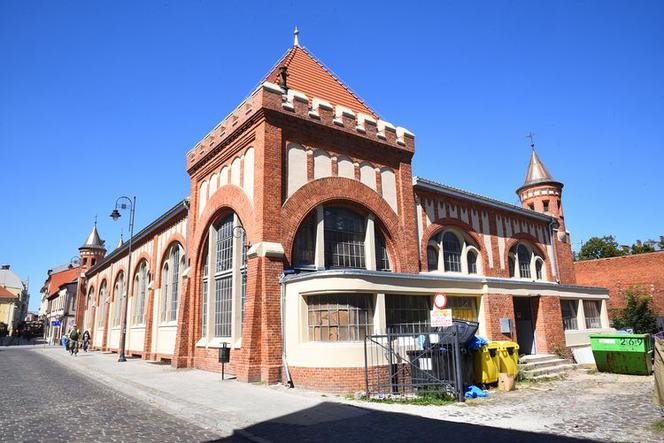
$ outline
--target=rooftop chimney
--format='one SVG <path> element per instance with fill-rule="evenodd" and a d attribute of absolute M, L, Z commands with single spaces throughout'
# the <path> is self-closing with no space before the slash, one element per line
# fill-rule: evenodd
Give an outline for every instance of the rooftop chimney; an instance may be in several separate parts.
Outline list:
<path fill-rule="evenodd" d="M 10 265 L 8 264 L 2 264 L 1 269 L 4 270 L 8 270 L 10 269 Z"/>

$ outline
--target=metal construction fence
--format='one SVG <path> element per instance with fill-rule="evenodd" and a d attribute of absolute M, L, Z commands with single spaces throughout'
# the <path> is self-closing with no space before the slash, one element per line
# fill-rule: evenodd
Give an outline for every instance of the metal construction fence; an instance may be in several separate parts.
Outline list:
<path fill-rule="evenodd" d="M 460 334 L 457 324 L 449 327 L 432 329 L 428 331 L 395 333 L 391 332 L 384 334 L 367 336 L 364 343 L 366 392 L 368 397 L 393 396 L 406 396 L 431 391 L 447 393 L 460 401 L 464 400 Z"/>

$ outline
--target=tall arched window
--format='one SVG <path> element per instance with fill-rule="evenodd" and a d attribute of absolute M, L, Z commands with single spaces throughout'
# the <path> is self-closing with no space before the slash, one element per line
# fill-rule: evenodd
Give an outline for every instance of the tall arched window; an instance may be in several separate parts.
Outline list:
<path fill-rule="evenodd" d="M 133 289 L 133 295 L 132 324 L 136 325 L 145 324 L 145 314 L 146 296 L 148 281 L 148 270 L 147 261 L 143 260 L 139 265 L 135 275 Z"/>
<path fill-rule="evenodd" d="M 166 261 L 162 268 L 161 278 L 162 282 L 161 293 L 160 314 L 160 318 L 161 322 L 165 322 L 166 320 L 167 303 L 169 291 L 169 270 L 168 261 Z"/>
<path fill-rule="evenodd" d="M 536 277 L 539 280 L 543 280 L 543 261 L 541 258 L 537 257 L 535 261 Z"/>
<path fill-rule="evenodd" d="M 93 323 L 94 299 L 94 287 L 90 287 L 87 295 L 86 306 L 84 325 L 85 330 L 91 330 Z"/>
<path fill-rule="evenodd" d="M 346 207 L 336 206 L 319 206 L 306 217 L 298 229 L 293 246 L 293 264 L 296 269 L 303 270 L 350 268 L 355 269 L 366 269 L 390 272 L 391 268 L 385 238 L 372 214 L 364 215 Z"/>
<path fill-rule="evenodd" d="M 531 260 L 531 253 L 523 244 L 519 244 L 517 248 L 517 257 L 519 266 L 520 278 L 530 278 L 531 276 L 530 268 Z"/>
<path fill-rule="evenodd" d="M 108 294 L 107 283 L 105 279 L 101 285 L 99 293 L 99 308 L 97 311 L 97 328 L 103 328 L 108 304 L 109 300 L 108 299 Z"/>
<path fill-rule="evenodd" d="M 247 259 L 246 234 L 236 214 L 232 213 L 223 217 L 211 226 L 208 233 L 207 251 L 204 255 L 204 263 L 202 268 L 201 313 L 202 336 L 208 339 L 219 338 L 230 339 L 236 343 L 241 338 L 245 304 L 246 300 Z"/>
<path fill-rule="evenodd" d="M 427 245 L 427 263 L 429 271 L 433 271 L 438 269 L 438 265 L 439 251 L 438 247 L 433 245 Z"/>
<path fill-rule="evenodd" d="M 161 316 L 162 322 L 173 322 L 177 320 L 177 315 L 181 272 L 181 268 L 184 264 L 184 258 L 182 252 L 182 246 L 178 243 L 174 243 L 169 249 L 164 263 L 162 267 L 162 271 L 161 280 L 162 284 L 161 301 Z"/>
<path fill-rule="evenodd" d="M 477 261 L 478 255 L 476 251 L 474 250 L 469 250 L 467 253 L 467 265 L 468 273 L 471 274 L 477 274 Z"/>
<path fill-rule="evenodd" d="M 461 246 L 459 240 L 456 235 L 451 232 L 446 232 L 443 236 L 443 248 L 444 270 L 450 272 L 461 272 Z"/>
<path fill-rule="evenodd" d="M 203 258 L 203 269 L 201 285 L 201 326 L 202 336 L 206 336 L 207 326 L 207 314 L 208 308 L 207 304 L 208 294 L 208 263 L 207 244 L 205 250 L 206 252 Z"/>
<path fill-rule="evenodd" d="M 120 272 L 116 278 L 113 293 L 113 315 L 112 317 L 113 321 L 112 323 L 113 327 L 119 327 L 120 323 L 122 310 L 121 309 L 124 296 L 124 273 Z"/>

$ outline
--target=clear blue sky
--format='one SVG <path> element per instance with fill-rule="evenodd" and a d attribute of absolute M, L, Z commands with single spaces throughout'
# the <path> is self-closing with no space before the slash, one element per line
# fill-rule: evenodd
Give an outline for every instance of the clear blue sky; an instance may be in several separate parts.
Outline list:
<path fill-rule="evenodd" d="M 97 213 L 101 235 L 112 249 L 127 218 L 115 224 L 108 216 L 118 194 L 138 195 L 137 228 L 141 228 L 190 192 L 184 154 L 248 94 L 292 43 L 292 26 L 299 25 L 301 41 L 385 119 L 406 127 L 416 134 L 415 174 L 516 204 L 515 189 L 522 183 L 530 152 L 525 135 L 533 130 L 541 158 L 557 178 L 565 183 L 564 201 L 567 223 L 575 243 L 595 235 L 614 234 L 622 244 L 664 235 L 662 197 L 664 186 L 664 1 L 576 1 L 554 2 L 513 1 L 408 3 L 267 1 L 262 3 L 209 1 L 73 2 L 0 1 L 0 149 L 3 166 L 0 181 L 4 202 L 0 226 L 0 260 L 31 282 L 31 310 L 39 305 L 38 291 L 49 267 L 70 261 L 85 238 Z"/>

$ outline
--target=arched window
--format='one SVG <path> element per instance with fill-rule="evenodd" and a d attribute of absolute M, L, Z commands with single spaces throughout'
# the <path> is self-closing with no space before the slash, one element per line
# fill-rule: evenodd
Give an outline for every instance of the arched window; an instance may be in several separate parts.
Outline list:
<path fill-rule="evenodd" d="M 237 341 L 241 338 L 246 297 L 247 261 L 246 233 L 236 214 L 232 213 L 217 221 L 209 228 L 207 249 L 202 270 L 201 311 L 201 318 L 202 337 L 209 339 L 215 338 L 225 338 Z"/>
<path fill-rule="evenodd" d="M 519 244 L 517 248 L 517 255 L 519 266 L 519 272 L 521 278 L 531 278 L 530 266 L 531 264 L 531 254 L 529 250 L 523 244 Z"/>
<path fill-rule="evenodd" d="M 124 296 L 124 273 L 120 272 L 116 278 L 113 293 L 113 321 L 112 323 L 113 327 L 119 327 L 122 313 L 122 304 Z"/>
<path fill-rule="evenodd" d="M 208 297 L 208 261 L 207 244 L 205 247 L 205 253 L 203 259 L 203 269 L 201 285 L 201 332 L 202 337 L 207 335 L 207 317 L 208 305 L 207 301 Z"/>
<path fill-rule="evenodd" d="M 381 271 L 390 271 L 391 269 L 387 249 L 383 235 L 375 228 L 375 233 L 374 240 L 376 256 L 376 270 Z"/>
<path fill-rule="evenodd" d="M 381 271 L 391 271 L 391 267 L 385 237 L 372 214 L 364 215 L 346 207 L 334 206 L 319 206 L 306 217 L 300 226 L 296 234 L 293 246 L 293 267 L 299 270 L 334 269 L 343 268 L 376 270 Z M 318 239 L 324 240 L 319 245 Z M 367 264 L 375 262 L 375 269 L 373 264 Z"/>
<path fill-rule="evenodd" d="M 139 265 L 138 269 L 135 274 L 133 290 L 133 295 L 132 324 L 136 325 L 145 324 L 145 314 L 146 296 L 148 281 L 148 268 L 147 263 L 144 259 Z"/>
<path fill-rule="evenodd" d="M 469 250 L 467 253 L 467 265 L 468 273 L 471 274 L 477 274 L 477 260 L 478 256 L 476 251 L 474 250 Z"/>
<path fill-rule="evenodd" d="M 515 278 L 515 258 L 513 254 L 510 254 L 508 259 L 509 277 L 513 278 L 514 276 Z"/>
<path fill-rule="evenodd" d="M 166 321 L 167 302 L 169 291 L 169 270 L 168 261 L 166 261 L 162 268 L 161 278 L 162 282 L 161 294 L 161 298 L 160 319 L 162 323 Z"/>
<path fill-rule="evenodd" d="M 427 263 L 429 271 L 433 271 L 438 269 L 438 262 L 439 252 L 438 247 L 431 245 L 427 245 Z"/>
<path fill-rule="evenodd" d="M 105 279 L 100 287 L 99 296 L 99 308 L 97 311 L 97 328 L 103 328 L 105 319 L 108 302 L 108 296 L 107 283 Z"/>
<path fill-rule="evenodd" d="M 443 250 L 444 270 L 448 272 L 461 272 L 461 246 L 458 238 L 453 232 L 446 232 L 443 236 Z"/>
<path fill-rule="evenodd" d="M 328 207 L 324 211 L 325 264 L 326 268 L 366 268 L 365 259 L 365 248 L 366 224 L 366 219 L 355 212 L 345 208 L 335 207 Z"/>
<path fill-rule="evenodd" d="M 93 324 L 93 317 L 94 303 L 94 287 L 90 287 L 87 295 L 86 306 L 85 316 L 84 323 L 84 327 L 86 330 L 90 330 Z"/>
<path fill-rule="evenodd" d="M 161 280 L 162 284 L 161 301 L 161 322 L 173 322 L 177 320 L 180 281 L 181 273 L 181 269 L 184 265 L 184 257 L 182 253 L 182 248 L 179 243 L 174 243 L 169 249 L 164 263 L 162 267 L 162 271 Z"/>
<path fill-rule="evenodd" d="M 315 267 L 315 254 L 317 223 L 317 212 L 313 211 L 310 215 L 306 217 L 299 229 L 295 239 L 293 259 L 293 263 L 296 268 L 302 268 Z"/>
<path fill-rule="evenodd" d="M 543 261 L 542 259 L 538 257 L 535 262 L 536 276 L 537 280 L 543 280 Z"/>

